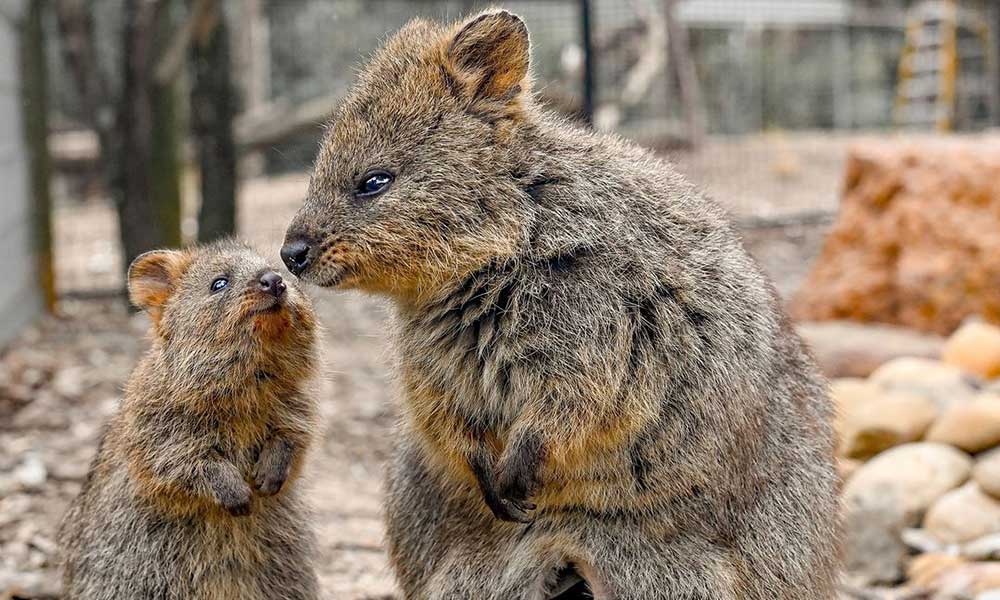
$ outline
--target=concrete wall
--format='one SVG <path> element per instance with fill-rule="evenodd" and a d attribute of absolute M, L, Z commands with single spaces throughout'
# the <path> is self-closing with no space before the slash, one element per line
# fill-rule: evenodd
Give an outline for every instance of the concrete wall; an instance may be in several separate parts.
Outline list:
<path fill-rule="evenodd" d="M 34 272 L 35 262 L 31 249 L 30 212 L 27 175 L 27 158 L 22 139 L 21 110 L 19 95 L 18 64 L 18 34 L 9 19 L 19 17 L 22 4 L 21 0 L 0 0 L 0 262 L 3 272 L 3 283 L 0 287 L 0 348 L 22 329 L 24 325 L 40 313 L 41 301 Z"/>

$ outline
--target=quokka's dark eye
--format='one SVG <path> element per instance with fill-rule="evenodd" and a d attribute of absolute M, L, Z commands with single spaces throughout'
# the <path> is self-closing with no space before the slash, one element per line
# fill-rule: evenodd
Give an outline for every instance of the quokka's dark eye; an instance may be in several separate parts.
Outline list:
<path fill-rule="evenodd" d="M 383 170 L 374 170 L 366 173 L 361 179 L 356 191 L 357 197 L 371 197 L 376 196 L 386 191 L 390 186 L 394 179 L 392 174 Z"/>
<path fill-rule="evenodd" d="M 224 277 L 221 277 L 214 279 L 211 285 L 211 292 L 217 292 L 227 287 L 229 283 L 228 279 Z"/>

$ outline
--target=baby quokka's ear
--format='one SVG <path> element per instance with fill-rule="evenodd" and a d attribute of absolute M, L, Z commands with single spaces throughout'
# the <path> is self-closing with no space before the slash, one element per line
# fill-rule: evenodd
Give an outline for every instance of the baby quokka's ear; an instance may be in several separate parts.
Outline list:
<path fill-rule="evenodd" d="M 454 81 L 458 93 L 471 103 L 487 103 L 501 109 L 515 107 L 528 91 L 530 82 L 528 77 L 530 49 L 528 31 L 523 21 L 517 16 L 505 11 L 483 13 L 468 20 L 448 42 L 445 58 L 447 71 Z"/>
<path fill-rule="evenodd" d="M 140 255 L 131 264 L 128 271 L 128 291 L 131 302 L 148 313 L 157 325 L 163 312 L 163 306 L 174 292 L 180 279 L 190 264 L 190 256 L 187 252 L 174 250 L 155 250 Z"/>

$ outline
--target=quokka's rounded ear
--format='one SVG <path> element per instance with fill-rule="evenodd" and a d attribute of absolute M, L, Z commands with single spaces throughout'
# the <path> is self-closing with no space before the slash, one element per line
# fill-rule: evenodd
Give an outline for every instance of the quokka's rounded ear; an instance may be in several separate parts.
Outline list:
<path fill-rule="evenodd" d="M 187 252 L 174 250 L 154 250 L 142 254 L 135 259 L 130 266 L 127 274 L 129 298 L 134 305 L 147 311 L 155 321 L 159 320 L 163 306 L 176 289 L 176 285 L 190 263 L 190 256 Z"/>
<path fill-rule="evenodd" d="M 488 99 L 502 101 L 511 101 L 527 88 L 530 57 L 530 47 L 528 31 L 521 18 L 506 11 L 492 11 L 472 18 L 463 25 L 451 40 L 447 49 L 447 59 L 453 75 L 459 80 L 471 100 Z"/>

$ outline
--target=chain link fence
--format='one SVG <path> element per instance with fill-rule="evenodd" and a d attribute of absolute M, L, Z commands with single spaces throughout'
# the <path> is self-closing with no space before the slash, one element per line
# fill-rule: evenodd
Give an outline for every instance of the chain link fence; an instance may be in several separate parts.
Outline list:
<path fill-rule="evenodd" d="M 765 255 L 771 242 L 787 248 L 782 232 L 801 250 L 800 263 L 814 253 L 836 208 L 843 157 L 853 133 L 891 128 L 898 63 L 904 36 L 907 2 L 853 0 L 680 0 L 676 15 L 688 31 L 690 54 L 701 92 L 699 106 L 709 138 L 698 151 L 687 150 L 686 116 L 677 79 L 671 76 L 664 0 L 508 0 L 503 6 L 523 16 L 531 32 L 536 94 L 555 111 L 590 121 L 599 129 L 614 131 L 664 153 L 729 208 L 746 229 L 749 243 Z M 250 115 L 274 106 L 292 106 L 340 96 L 350 87 L 361 61 L 393 31 L 415 16 L 451 21 L 496 3 L 452 0 L 285 0 L 278 2 L 231 0 L 228 4 L 245 112 Z M 57 290 L 64 295 L 120 293 L 123 282 L 115 212 L 95 182 L 95 167 L 87 162 L 86 141 L 72 144 L 67 133 L 58 147 L 57 163 L 63 166 L 56 190 L 55 230 Z M 255 148 L 255 157 L 246 161 L 241 185 L 239 234 L 255 240 L 275 256 L 284 226 L 301 200 L 321 132 L 320 125 L 312 124 L 290 138 L 272 140 Z M 58 123 L 71 130 L 75 108 L 55 51 L 51 53 Z M 190 239 L 198 202 L 195 175 L 187 175 L 184 182 L 184 232 Z M 984 22 L 997 23 L 997 6 L 969 3 L 982 9 Z M 114 15 L 99 24 L 114 36 Z"/>

